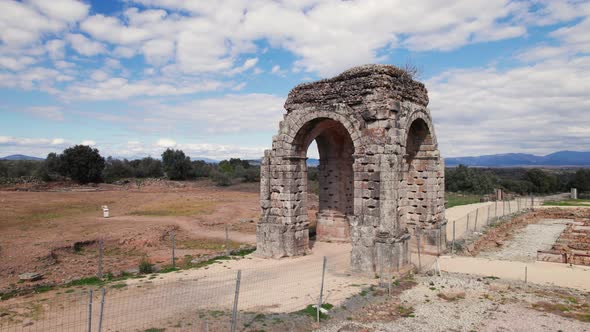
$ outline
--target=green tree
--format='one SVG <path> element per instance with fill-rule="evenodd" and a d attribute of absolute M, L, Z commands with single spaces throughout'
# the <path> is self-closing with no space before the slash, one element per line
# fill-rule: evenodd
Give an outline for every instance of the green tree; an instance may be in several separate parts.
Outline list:
<path fill-rule="evenodd" d="M 7 162 L 5 161 L 0 161 L 0 177 L 4 177 L 4 178 L 8 177 L 8 169 Z"/>
<path fill-rule="evenodd" d="M 579 192 L 586 192 L 584 193 L 590 192 L 590 169 L 579 169 L 575 174 L 571 187 L 576 188 L 577 188 Z"/>
<path fill-rule="evenodd" d="M 230 174 L 216 170 L 212 170 L 210 175 L 211 179 L 216 185 L 221 186 L 230 186 L 232 183 L 232 179 L 230 175 Z"/>
<path fill-rule="evenodd" d="M 134 177 L 134 171 L 129 162 L 125 159 L 123 160 L 115 159 L 110 156 L 106 159 L 105 167 L 103 173 L 103 178 L 108 182 L 112 182 L 121 179 Z"/>
<path fill-rule="evenodd" d="M 146 157 L 142 159 L 130 161 L 130 164 L 134 171 L 134 176 L 138 178 L 159 178 L 164 176 L 163 167 L 162 163 L 160 160 L 150 157 Z"/>
<path fill-rule="evenodd" d="M 83 145 L 77 145 L 64 150 L 60 156 L 61 172 L 62 175 L 68 176 L 73 180 L 83 184 L 91 182 L 97 183 L 102 181 L 102 172 L 105 166 L 105 159 L 100 154 L 98 149 Z"/>
<path fill-rule="evenodd" d="M 185 156 L 184 152 L 180 150 L 167 149 L 162 155 L 162 161 L 164 172 L 169 179 L 174 180 L 185 180 L 193 176 L 192 171 L 192 167 L 190 157 Z"/>
<path fill-rule="evenodd" d="M 534 192 L 541 193 L 548 193 L 555 192 L 559 191 L 559 182 L 556 176 L 551 175 L 540 169 L 531 169 L 526 171 L 525 177 L 528 181 L 532 183 L 533 187 L 532 188 Z"/>
<path fill-rule="evenodd" d="M 445 180 L 445 186 L 448 191 L 453 192 L 467 192 L 471 193 L 484 194 L 492 192 L 494 188 L 498 185 L 499 180 L 495 175 L 488 171 L 482 169 L 470 168 L 464 165 L 459 165 L 455 168 L 446 169 Z"/>
<path fill-rule="evenodd" d="M 228 174 L 232 174 L 234 170 L 233 166 L 229 161 L 225 160 L 222 160 L 218 165 L 218 170 L 223 173 Z"/>
<path fill-rule="evenodd" d="M 197 161 L 192 161 L 192 165 L 193 171 L 194 176 L 198 178 L 205 177 L 209 177 L 212 170 L 212 166 L 209 164 L 201 160 L 195 160 Z"/>

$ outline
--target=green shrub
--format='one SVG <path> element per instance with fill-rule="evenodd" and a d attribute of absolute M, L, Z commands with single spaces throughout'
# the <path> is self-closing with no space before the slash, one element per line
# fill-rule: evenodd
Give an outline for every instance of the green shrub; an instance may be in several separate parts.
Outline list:
<path fill-rule="evenodd" d="M 149 274 L 153 272 L 153 265 L 150 261 L 145 255 L 140 262 L 139 265 L 139 273 L 144 274 Z"/>

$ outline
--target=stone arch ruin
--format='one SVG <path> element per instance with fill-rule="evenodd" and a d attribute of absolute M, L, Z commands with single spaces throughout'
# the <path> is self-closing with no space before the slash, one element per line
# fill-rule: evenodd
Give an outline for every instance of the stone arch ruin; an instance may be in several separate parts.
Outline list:
<path fill-rule="evenodd" d="M 421 236 L 420 246 L 424 251 L 440 252 L 446 245 L 444 210 L 444 165 L 439 152 L 428 104 L 427 90 L 422 83 L 415 81 L 403 70 L 390 65 L 368 65 L 351 69 L 333 78 L 299 85 L 291 91 L 285 104 L 286 113 L 272 144 L 272 149 L 265 152 L 261 167 L 261 197 L 262 217 L 257 226 L 257 255 L 276 258 L 303 255 L 309 252 L 309 223 L 307 213 L 307 176 L 306 153 L 311 142 L 316 141 L 320 157 L 318 170 L 319 190 L 319 208 L 317 226 L 317 240 L 348 241 L 352 243 L 351 264 L 353 271 L 374 273 L 378 261 L 385 259 L 390 266 L 404 267 L 409 263 L 410 247 L 417 245 L 416 236 Z"/>

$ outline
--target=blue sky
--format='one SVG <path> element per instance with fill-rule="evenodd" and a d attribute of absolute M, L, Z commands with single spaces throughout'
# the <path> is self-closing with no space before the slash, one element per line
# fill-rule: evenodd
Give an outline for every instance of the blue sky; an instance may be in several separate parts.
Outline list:
<path fill-rule="evenodd" d="M 159 156 L 167 146 L 182 149 L 191 156 L 221 159 L 232 157 L 257 158 L 269 146 L 284 111 L 281 107 L 290 89 L 302 82 L 333 76 L 353 66 L 369 63 L 414 64 L 421 69 L 420 78 L 429 90 L 431 108 L 443 157 L 514 152 L 544 154 L 559 150 L 589 150 L 590 136 L 590 1 L 542 0 L 519 1 L 497 0 L 420 1 L 254 0 L 201 1 L 165 0 L 82 1 L 70 0 L 0 0 L 0 156 L 18 153 L 40 156 L 79 143 L 95 146 L 106 156 L 130 157 Z"/>

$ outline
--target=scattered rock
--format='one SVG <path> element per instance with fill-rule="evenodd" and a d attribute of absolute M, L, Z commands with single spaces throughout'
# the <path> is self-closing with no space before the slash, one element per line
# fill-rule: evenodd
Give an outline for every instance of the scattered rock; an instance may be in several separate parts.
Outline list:
<path fill-rule="evenodd" d="M 438 297 L 448 301 L 454 301 L 465 298 L 465 291 L 459 290 L 448 290 L 450 291 L 445 291 L 438 294 Z"/>
<path fill-rule="evenodd" d="M 510 289 L 510 287 L 508 284 L 496 283 L 490 283 L 489 288 L 490 290 L 495 291 L 506 291 Z"/>
<path fill-rule="evenodd" d="M 35 281 L 40 280 L 43 276 L 43 275 L 39 273 L 28 272 L 19 275 L 19 279 L 25 281 Z"/>

